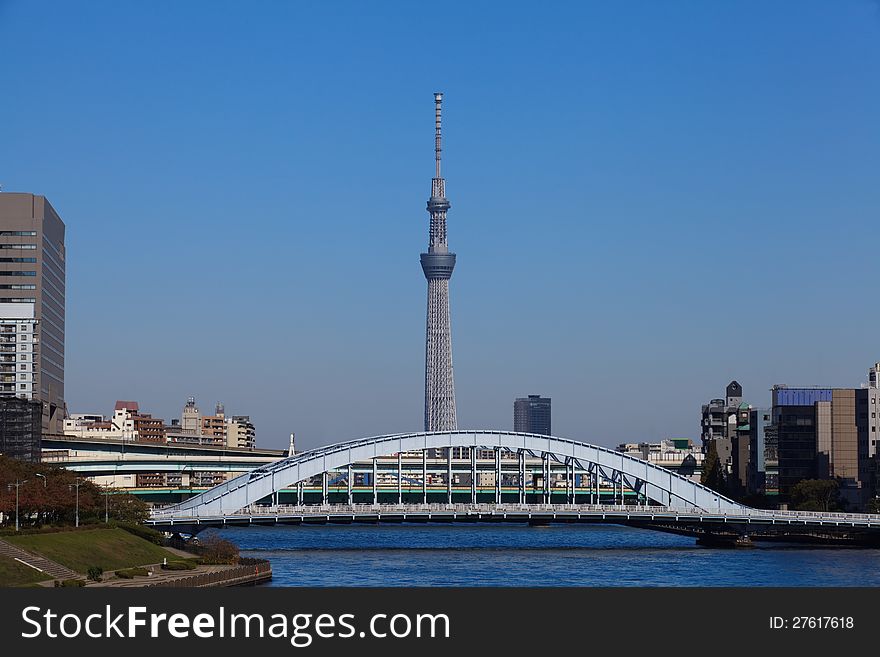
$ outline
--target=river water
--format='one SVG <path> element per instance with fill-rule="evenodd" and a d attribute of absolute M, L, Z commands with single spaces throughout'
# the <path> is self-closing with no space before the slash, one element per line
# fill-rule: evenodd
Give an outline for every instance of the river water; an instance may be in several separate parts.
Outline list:
<path fill-rule="evenodd" d="M 367 525 L 289 526 L 223 529 L 219 534 L 239 545 L 242 555 L 269 559 L 273 567 L 271 586 L 860 586 L 880 586 L 880 550 L 851 548 L 833 549 L 772 544 L 751 549 L 721 549 L 698 547 L 692 538 L 611 525 L 556 525 L 537 527 L 522 525 L 436 525 Z"/>

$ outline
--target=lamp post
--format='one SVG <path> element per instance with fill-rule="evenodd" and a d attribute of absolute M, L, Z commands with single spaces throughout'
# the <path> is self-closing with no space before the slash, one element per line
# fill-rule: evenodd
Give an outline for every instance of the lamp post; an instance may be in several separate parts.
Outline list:
<path fill-rule="evenodd" d="M 43 480 L 44 488 L 44 490 L 47 486 L 47 478 L 44 474 L 36 473 L 35 476 L 40 478 Z"/>
<path fill-rule="evenodd" d="M 105 484 L 103 493 L 105 498 L 105 524 L 109 524 L 109 493 L 110 495 L 109 488 L 110 488 L 109 484 Z"/>
<path fill-rule="evenodd" d="M 8 484 L 8 490 L 12 490 L 13 485 L 16 491 L 16 510 L 15 531 L 19 531 L 20 526 L 19 517 L 19 489 L 23 484 L 27 483 L 27 480 L 16 480 L 15 484 L 11 483 Z"/>
<path fill-rule="evenodd" d="M 75 526 L 79 528 L 79 489 L 83 482 L 78 480 L 73 484 L 69 484 L 69 490 L 76 488 L 76 499 L 75 522 Z"/>

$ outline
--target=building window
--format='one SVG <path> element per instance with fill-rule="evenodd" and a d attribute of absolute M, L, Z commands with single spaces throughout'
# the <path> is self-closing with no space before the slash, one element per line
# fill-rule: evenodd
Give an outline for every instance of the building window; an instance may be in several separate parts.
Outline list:
<path fill-rule="evenodd" d="M 27 388 L 26 384 L 20 384 L 20 389 L 22 390 L 26 390 Z"/>
<path fill-rule="evenodd" d="M 0 236 L 35 236 L 37 235 L 36 231 L 0 231 Z"/>
<path fill-rule="evenodd" d="M 21 366 L 20 364 L 20 370 L 26 370 L 27 365 L 22 364 Z"/>

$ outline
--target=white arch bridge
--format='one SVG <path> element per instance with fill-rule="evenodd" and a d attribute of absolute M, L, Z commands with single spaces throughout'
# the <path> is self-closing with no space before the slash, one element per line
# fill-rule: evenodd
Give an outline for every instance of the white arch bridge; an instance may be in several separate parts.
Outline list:
<path fill-rule="evenodd" d="M 304 523 L 498 521 L 542 523 L 551 522 L 608 522 L 696 536 L 707 541 L 742 542 L 749 539 L 825 541 L 855 543 L 873 542 L 875 534 L 880 538 L 880 515 L 770 511 L 748 508 L 667 468 L 599 446 L 557 437 L 501 431 L 484 430 L 393 434 L 334 444 L 298 454 L 260 467 L 176 505 L 154 510 L 148 523 L 160 529 L 192 534 L 206 527 L 252 524 Z M 478 504 L 476 452 L 484 450 L 495 452 L 495 504 Z M 402 454 L 421 453 L 421 501 L 404 505 Z M 468 504 L 453 504 L 453 456 L 454 452 L 469 454 L 471 496 Z M 397 499 L 395 504 L 380 504 L 378 490 L 378 461 L 397 458 Z M 446 503 L 428 504 L 428 469 L 429 453 L 435 470 L 438 452 L 445 458 Z M 353 467 L 371 462 L 372 504 L 353 503 Z M 332 472 L 345 472 L 347 498 L 344 504 L 328 504 L 328 474 Z M 532 464 L 540 460 L 540 474 L 532 480 L 542 482 L 542 494 L 537 503 L 529 503 L 525 485 L 527 461 Z M 568 504 L 551 504 L 550 474 L 553 469 L 564 483 Z M 318 504 L 304 504 L 303 486 L 317 477 L 322 477 L 322 494 Z M 518 483 L 516 503 L 503 503 L 502 482 L 505 475 Z M 620 491 L 620 504 L 601 504 L 600 481 L 615 492 Z M 297 505 L 278 506 L 277 494 L 296 485 Z M 588 481 L 586 504 L 583 492 L 574 491 L 577 481 Z M 624 489 L 628 489 L 635 504 L 624 504 Z"/>

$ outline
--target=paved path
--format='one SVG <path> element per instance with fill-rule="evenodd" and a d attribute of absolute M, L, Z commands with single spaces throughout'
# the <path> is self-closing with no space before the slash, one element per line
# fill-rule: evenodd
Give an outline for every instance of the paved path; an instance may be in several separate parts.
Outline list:
<path fill-rule="evenodd" d="M 226 570 L 236 567 L 231 565 L 201 565 L 192 570 L 178 571 L 170 571 L 162 570 L 160 563 L 144 567 L 153 573 L 149 576 L 141 576 L 130 579 L 116 578 L 112 571 L 104 574 L 108 578 L 101 582 L 89 583 L 88 587 L 140 587 L 152 585 L 158 582 L 187 578 L 196 575 Z M 181 555 L 194 556 L 191 554 L 179 551 Z"/>
<path fill-rule="evenodd" d="M 0 554 L 7 556 L 48 575 L 54 579 L 81 579 L 82 575 L 58 563 L 26 551 L 5 541 L 0 540 Z"/>

